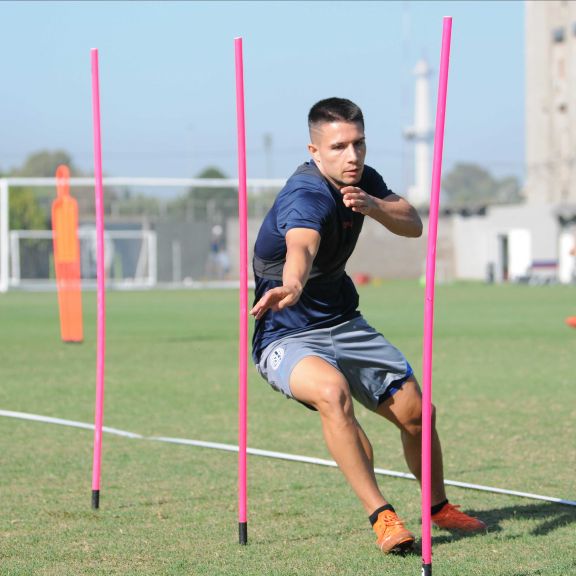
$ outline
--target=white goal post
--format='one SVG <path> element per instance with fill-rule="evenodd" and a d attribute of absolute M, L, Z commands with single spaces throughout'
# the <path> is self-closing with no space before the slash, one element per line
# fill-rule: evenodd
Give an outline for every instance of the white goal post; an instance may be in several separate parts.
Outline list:
<path fill-rule="evenodd" d="M 118 230 L 112 231 L 106 230 L 104 234 L 106 282 L 110 289 L 134 289 L 154 287 L 157 282 L 157 251 L 156 232 L 148 230 Z M 28 252 L 39 254 L 44 261 L 43 269 L 53 272 L 52 252 L 53 234 L 51 230 L 11 230 L 9 234 L 10 244 L 10 270 L 8 282 L 9 288 L 24 288 L 32 290 L 49 290 L 56 287 L 56 280 L 48 273 L 38 277 L 27 277 L 22 271 L 22 259 Z M 84 228 L 78 230 L 82 284 L 83 288 L 96 288 L 96 228 Z M 125 252 L 132 252 L 133 256 L 127 266 L 123 263 Z M 26 250 L 22 248 L 26 241 L 32 246 Z"/>
<path fill-rule="evenodd" d="M 51 231 L 24 231 L 10 230 L 9 221 L 10 194 L 18 193 L 17 189 L 23 187 L 53 188 L 56 197 L 56 178 L 29 178 L 9 177 L 0 179 L 0 293 L 7 292 L 10 288 L 23 287 L 23 280 L 18 273 L 18 254 L 11 254 L 12 250 L 18 251 L 20 242 L 27 238 L 47 242 L 51 237 Z M 146 187 L 167 189 L 214 188 L 238 188 L 237 179 L 169 178 L 109 177 L 104 177 L 103 182 L 104 187 L 127 187 L 142 188 Z M 134 277 L 126 282 L 121 283 L 116 287 L 141 286 L 150 287 L 156 285 L 158 264 L 156 249 L 156 238 L 154 232 L 150 230 L 129 231 L 115 230 L 106 230 L 107 237 L 112 241 L 117 240 L 122 236 L 126 239 L 131 238 L 142 242 L 141 258 L 149 261 L 142 260 L 142 267 L 134 282 Z M 279 190 L 285 184 L 285 179 L 248 179 L 248 191 L 257 198 L 262 191 Z M 79 187 L 94 188 L 95 183 L 92 177 L 74 177 L 69 180 L 70 187 Z M 173 247 L 174 255 L 178 255 L 179 245 L 176 241 Z M 79 238 L 84 233 L 79 231 Z"/>

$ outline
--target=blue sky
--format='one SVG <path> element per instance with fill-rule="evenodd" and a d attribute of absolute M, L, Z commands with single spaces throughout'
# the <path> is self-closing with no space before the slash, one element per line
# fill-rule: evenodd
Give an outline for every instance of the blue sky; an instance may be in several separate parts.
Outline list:
<path fill-rule="evenodd" d="M 216 165 L 233 178 L 237 173 L 233 38 L 243 36 L 249 177 L 287 177 L 307 156 L 306 114 L 313 102 L 328 96 L 345 96 L 357 102 L 365 113 L 369 164 L 378 169 L 392 189 L 402 194 L 411 181 L 411 147 L 402 138 L 403 129 L 411 123 L 414 83 L 411 72 L 418 59 L 425 55 L 436 72 L 439 64 L 443 16 L 453 16 L 452 54 L 449 81 L 444 156 L 444 174 L 458 161 L 479 163 L 499 177 L 511 174 L 524 178 L 524 6 L 522 2 L 360 2 L 19 2 L 0 2 L 0 70 L 0 170 L 21 165 L 28 154 L 41 149 L 65 149 L 84 172 L 93 171 L 90 48 L 99 48 L 104 173 L 115 176 L 193 177 L 208 165 Z M 264 135 L 272 135 L 272 155 L 265 155 Z M 438 80 L 433 77 L 433 117 Z"/>

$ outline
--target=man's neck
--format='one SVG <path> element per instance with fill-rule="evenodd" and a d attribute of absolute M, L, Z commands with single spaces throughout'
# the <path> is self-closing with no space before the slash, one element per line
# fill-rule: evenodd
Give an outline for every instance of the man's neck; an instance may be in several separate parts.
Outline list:
<path fill-rule="evenodd" d="M 322 171 L 322 169 L 316 163 L 312 158 L 311 161 L 317 169 L 321 175 L 329 184 L 334 189 L 339 192 L 342 188 L 346 186 L 345 184 L 336 181 Z"/>

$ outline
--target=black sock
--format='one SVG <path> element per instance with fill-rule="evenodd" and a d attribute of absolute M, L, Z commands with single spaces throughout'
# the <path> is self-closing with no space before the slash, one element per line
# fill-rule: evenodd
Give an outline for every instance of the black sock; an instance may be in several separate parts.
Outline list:
<path fill-rule="evenodd" d="M 434 515 L 441 511 L 448 502 L 447 498 L 446 500 L 443 501 L 436 505 L 431 507 L 431 514 Z"/>
<path fill-rule="evenodd" d="M 388 510 L 395 512 L 395 511 L 392 505 L 388 504 L 379 508 L 372 513 L 369 517 L 370 522 L 373 527 L 374 525 L 378 519 L 379 514 L 383 511 Z"/>

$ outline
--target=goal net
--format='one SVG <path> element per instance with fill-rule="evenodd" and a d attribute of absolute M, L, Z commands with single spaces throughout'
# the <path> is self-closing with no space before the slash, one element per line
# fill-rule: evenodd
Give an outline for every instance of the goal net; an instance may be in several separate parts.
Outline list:
<path fill-rule="evenodd" d="M 114 289 L 143 288 L 155 286 L 157 282 L 157 240 L 155 231 L 139 230 L 107 230 L 104 235 L 104 267 L 107 286 Z M 55 270 L 53 256 L 53 236 L 51 231 L 29 230 L 13 230 L 9 232 L 10 246 L 10 265 L 9 286 L 13 288 L 42 289 L 55 288 Z M 78 231 L 82 283 L 84 287 L 96 287 L 97 267 L 96 231 L 94 227 L 80 227 Z"/>

